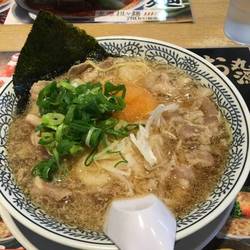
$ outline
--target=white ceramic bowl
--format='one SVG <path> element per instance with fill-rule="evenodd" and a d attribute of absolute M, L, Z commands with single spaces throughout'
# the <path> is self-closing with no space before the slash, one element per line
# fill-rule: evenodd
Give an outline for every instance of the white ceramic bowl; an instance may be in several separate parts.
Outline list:
<path fill-rule="evenodd" d="M 250 129 L 249 112 L 243 99 L 232 83 L 216 68 L 208 62 L 199 56 L 187 50 L 174 45 L 159 41 L 145 38 L 131 37 L 103 37 L 98 39 L 101 45 L 105 47 L 107 51 L 117 55 L 141 56 L 151 60 L 157 60 L 169 63 L 183 70 L 196 79 L 200 80 L 203 85 L 213 90 L 214 94 L 214 99 L 227 119 L 233 132 L 233 141 L 230 152 L 227 165 L 223 175 L 211 194 L 207 199 L 185 217 L 177 221 L 177 230 L 176 239 L 178 240 L 191 234 L 202 228 L 214 219 L 224 211 L 234 199 L 246 180 L 250 169 L 250 155 L 249 150 L 250 144 L 249 133 Z M 87 230 L 81 231 L 61 223 L 50 217 L 33 205 L 31 201 L 26 198 L 13 179 L 12 173 L 8 167 L 6 147 L 8 129 L 16 103 L 16 98 L 12 86 L 11 81 L 0 93 L 0 192 L 0 201 L 7 209 L 11 215 L 30 229 L 43 236 L 60 243 L 70 246 L 83 249 L 118 249 L 115 245 L 103 234 Z"/>

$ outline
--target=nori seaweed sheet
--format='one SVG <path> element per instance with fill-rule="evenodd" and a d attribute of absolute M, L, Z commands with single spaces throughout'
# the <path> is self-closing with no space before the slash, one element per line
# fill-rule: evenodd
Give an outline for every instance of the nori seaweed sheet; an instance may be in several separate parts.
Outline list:
<path fill-rule="evenodd" d="M 47 11 L 40 11 L 29 34 L 24 46 L 20 53 L 13 78 L 14 89 L 15 93 L 18 98 L 17 113 L 24 111 L 28 102 L 30 89 L 33 83 L 39 80 L 49 80 L 67 71 L 70 67 L 78 62 L 85 61 L 88 57 L 97 60 L 103 60 L 110 55 L 103 49 L 94 38 L 88 35 L 85 31 L 78 28 Z"/>

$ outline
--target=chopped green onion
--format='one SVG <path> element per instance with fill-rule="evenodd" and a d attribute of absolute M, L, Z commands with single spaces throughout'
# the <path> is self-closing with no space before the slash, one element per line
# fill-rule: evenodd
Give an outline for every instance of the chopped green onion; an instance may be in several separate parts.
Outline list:
<path fill-rule="evenodd" d="M 97 150 L 95 149 L 93 149 L 90 153 L 85 160 L 84 164 L 86 165 L 84 166 L 87 166 L 91 165 L 91 164 L 94 160 L 94 158 L 96 154 Z"/>
<path fill-rule="evenodd" d="M 40 162 L 33 168 L 32 173 L 34 176 L 38 176 L 47 181 L 48 181 L 52 180 L 53 176 L 53 175 L 58 169 L 58 167 L 54 158 L 52 158 L 48 160 L 44 160 Z"/>
<path fill-rule="evenodd" d="M 52 180 L 54 174 L 61 169 L 65 158 L 73 156 L 83 151 L 88 147 L 91 151 L 85 160 L 85 165 L 88 166 L 95 160 L 95 156 L 99 148 L 108 146 L 107 142 L 112 143 L 116 139 L 122 138 L 128 136 L 130 131 L 136 128 L 137 125 L 131 125 L 111 117 L 114 112 L 122 111 L 125 106 L 125 99 L 126 89 L 124 85 L 117 85 L 107 82 L 104 85 L 100 83 L 83 83 L 76 87 L 68 80 L 61 80 L 57 82 L 54 81 L 48 84 L 45 88 L 40 91 L 37 102 L 42 119 L 42 123 L 36 127 L 36 131 L 40 132 L 41 138 L 38 142 L 47 150 L 51 157 L 50 159 L 38 163 L 33 170 L 32 173 L 39 176 L 45 180 Z M 116 166 L 126 161 L 120 151 L 112 152 L 120 155 L 121 160 L 114 165 Z"/>
<path fill-rule="evenodd" d="M 44 145 L 51 143 L 53 140 L 54 142 L 54 133 L 52 132 L 42 132 L 41 135 L 41 139 L 39 140 L 39 144 Z"/>
<path fill-rule="evenodd" d="M 126 90 L 125 85 L 115 85 L 111 83 L 108 81 L 107 81 L 104 86 L 104 94 L 107 96 L 117 96 L 115 95 L 119 96 L 118 94 L 120 93 L 120 95 L 122 98 L 125 98 Z"/>
<path fill-rule="evenodd" d="M 59 125 L 56 130 L 55 137 L 56 141 L 59 142 L 60 142 L 63 136 L 63 129 L 67 126 L 65 125 L 63 123 Z"/>
<path fill-rule="evenodd" d="M 102 132 L 102 130 L 98 128 L 92 126 L 89 130 L 88 133 L 86 137 L 85 144 L 89 147 L 94 148 L 98 145 L 101 138 Z"/>
<path fill-rule="evenodd" d="M 127 124 L 125 127 L 126 130 L 131 131 L 137 129 L 138 129 L 139 125 L 137 124 Z"/>
<path fill-rule="evenodd" d="M 68 124 L 74 119 L 74 113 L 76 109 L 76 105 L 70 105 L 66 114 L 64 121 L 67 125 Z"/>
<path fill-rule="evenodd" d="M 70 149 L 70 154 L 73 155 L 74 155 L 82 151 L 83 151 L 83 147 L 79 145 L 73 145 Z"/>
<path fill-rule="evenodd" d="M 118 166 L 119 164 L 124 163 L 128 163 L 128 162 L 125 158 L 121 152 L 122 151 L 107 151 L 107 153 L 112 154 L 118 154 L 121 158 L 121 160 L 117 162 L 114 166 L 114 168 Z"/>
<path fill-rule="evenodd" d="M 54 148 L 53 151 L 53 155 L 58 167 L 60 167 L 60 161 L 59 154 L 56 148 Z"/>
<path fill-rule="evenodd" d="M 58 82 L 57 85 L 58 87 L 62 86 L 64 88 L 73 92 L 74 90 L 75 92 L 75 90 L 74 86 L 71 85 L 69 81 L 63 80 L 62 80 Z"/>
<path fill-rule="evenodd" d="M 42 123 L 48 126 L 52 126 L 52 127 L 60 125 L 64 120 L 65 116 L 63 114 L 57 113 L 47 113 L 42 116 Z"/>

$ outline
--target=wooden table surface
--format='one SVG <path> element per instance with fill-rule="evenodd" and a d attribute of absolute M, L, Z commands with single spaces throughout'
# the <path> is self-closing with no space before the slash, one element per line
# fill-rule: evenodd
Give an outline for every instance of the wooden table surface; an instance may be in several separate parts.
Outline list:
<path fill-rule="evenodd" d="M 200 47 L 216 47 L 237 46 L 224 36 L 223 30 L 224 22 L 227 10 L 229 0 L 211 0 L 207 1 L 203 0 L 192 0 L 192 7 L 194 22 L 192 23 L 171 23 L 161 24 L 157 23 L 133 24 L 79 24 L 76 25 L 85 30 L 90 34 L 94 36 L 125 35 L 147 37 L 161 40 L 176 44 L 180 46 L 189 48 Z M 22 47 L 32 25 L 0 25 L 0 51 L 7 51 L 20 50 Z"/>

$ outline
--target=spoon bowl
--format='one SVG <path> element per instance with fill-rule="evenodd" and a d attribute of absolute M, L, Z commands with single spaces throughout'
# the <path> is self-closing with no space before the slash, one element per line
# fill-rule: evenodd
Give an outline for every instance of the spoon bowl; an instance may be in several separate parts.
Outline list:
<path fill-rule="evenodd" d="M 113 201 L 107 212 L 104 227 L 105 234 L 122 250 L 136 250 L 140 249 L 149 250 L 155 249 L 160 250 L 170 250 L 174 248 L 176 229 L 176 220 L 171 211 L 167 208 L 163 202 L 154 195 L 151 194 L 144 197 L 139 198 L 119 200 Z"/>

